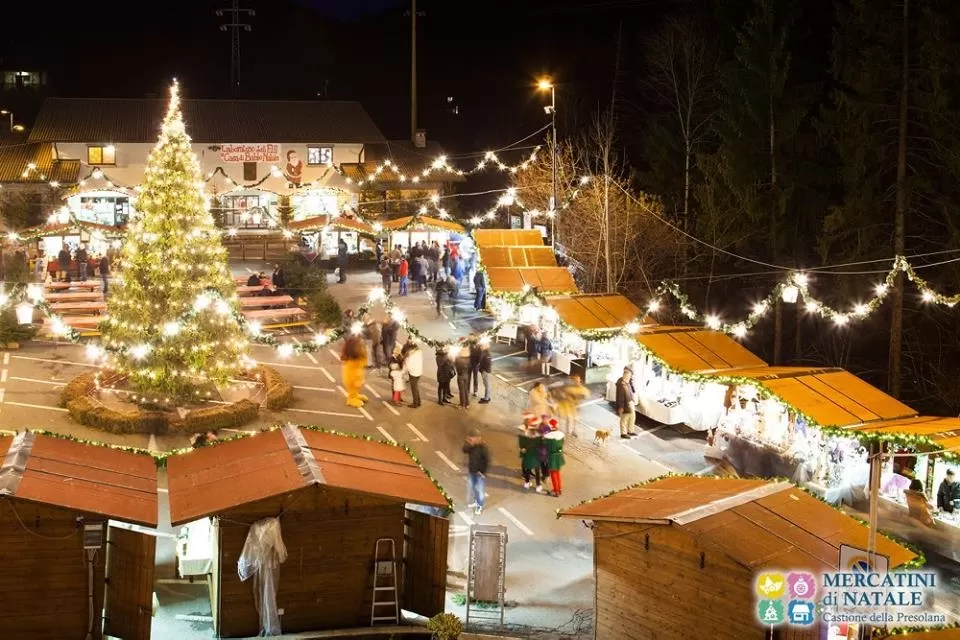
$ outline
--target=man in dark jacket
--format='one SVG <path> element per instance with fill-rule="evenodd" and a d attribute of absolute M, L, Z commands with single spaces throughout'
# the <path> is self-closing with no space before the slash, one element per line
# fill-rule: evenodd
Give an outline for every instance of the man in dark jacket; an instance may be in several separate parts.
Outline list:
<path fill-rule="evenodd" d="M 459 395 L 459 407 L 465 409 L 469 407 L 469 382 L 471 366 L 470 361 L 470 350 L 467 346 L 463 346 L 456 358 L 455 365 Z"/>
<path fill-rule="evenodd" d="M 479 355 L 478 370 L 483 382 L 484 390 L 484 395 L 479 401 L 480 404 L 485 404 L 491 402 L 490 385 L 490 375 L 492 371 L 492 360 L 489 348 L 489 343 L 482 340 L 479 344 Z"/>
<path fill-rule="evenodd" d="M 87 281 L 89 256 L 87 251 L 85 245 L 80 245 L 76 252 L 75 257 L 78 264 L 79 274 L 79 281 Z"/>
<path fill-rule="evenodd" d="M 948 468 L 945 478 L 941 483 L 938 489 L 937 498 L 937 507 L 943 511 L 949 513 L 953 513 L 957 510 L 960 503 L 960 483 L 956 482 L 954 471 Z"/>
<path fill-rule="evenodd" d="M 468 508 L 473 507 L 476 515 L 480 515 L 483 511 L 485 500 L 485 478 L 490 462 L 490 455 L 487 447 L 477 429 L 471 429 L 462 450 L 468 456 L 468 479 L 467 492 Z"/>
<path fill-rule="evenodd" d="M 438 388 L 438 404 L 442 405 L 448 404 L 452 396 L 450 388 L 450 383 L 455 375 L 454 367 L 449 355 L 443 347 L 436 349 L 436 357 Z"/>
<path fill-rule="evenodd" d="M 474 335 L 474 341 L 471 342 L 469 347 L 470 353 L 469 357 L 470 363 L 470 375 L 472 391 L 472 396 L 474 397 L 478 396 L 479 378 L 480 350 L 479 344 Z"/>
<path fill-rule="evenodd" d="M 393 354 L 396 343 L 399 329 L 399 323 L 391 316 L 388 321 L 383 323 L 381 331 L 381 343 L 385 360 L 388 364 Z"/>
<path fill-rule="evenodd" d="M 636 430 L 636 411 L 632 383 L 631 384 L 632 372 L 629 368 L 624 368 L 622 377 L 617 380 L 616 389 L 615 409 L 619 419 L 621 438 L 628 439 L 637 435 Z"/>
<path fill-rule="evenodd" d="M 105 297 L 108 293 L 110 266 L 110 260 L 107 254 L 104 252 L 99 261 L 99 272 L 102 283 L 102 289 Z"/>
<path fill-rule="evenodd" d="M 71 254 L 69 249 L 65 244 L 57 254 L 58 270 L 58 279 L 62 281 L 67 281 L 71 264 Z"/>
<path fill-rule="evenodd" d="M 485 308 L 486 304 L 486 296 L 485 289 L 486 287 L 484 273 L 478 269 L 475 273 L 473 280 L 475 291 L 474 309 L 479 311 Z"/>
<path fill-rule="evenodd" d="M 346 283 L 346 272 L 349 260 L 347 244 L 343 238 L 340 238 L 338 244 L 338 251 L 337 262 L 339 273 L 338 283 Z"/>
<path fill-rule="evenodd" d="M 260 286 L 260 279 L 258 273 L 252 273 L 248 278 L 247 282 L 247 286 Z"/>

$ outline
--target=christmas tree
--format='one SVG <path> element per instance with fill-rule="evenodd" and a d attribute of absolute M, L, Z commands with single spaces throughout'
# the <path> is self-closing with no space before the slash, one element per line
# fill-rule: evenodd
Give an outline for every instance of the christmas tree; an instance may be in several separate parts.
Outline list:
<path fill-rule="evenodd" d="M 200 394 L 202 389 L 225 384 L 248 363 L 246 337 L 237 320 L 238 298 L 217 227 L 206 207 L 200 170 L 182 119 L 178 87 L 174 81 L 168 108 L 157 144 L 151 152 L 137 203 L 137 214 L 129 225 L 121 256 L 118 283 L 109 290 L 108 317 L 100 326 L 111 369 L 125 375 L 138 390 L 180 400 Z"/>

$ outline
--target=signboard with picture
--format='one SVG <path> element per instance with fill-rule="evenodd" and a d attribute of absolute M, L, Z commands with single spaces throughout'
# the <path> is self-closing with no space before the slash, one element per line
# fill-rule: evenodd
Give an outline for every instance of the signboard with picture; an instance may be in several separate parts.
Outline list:
<path fill-rule="evenodd" d="M 261 162 L 262 163 L 276 163 L 280 162 L 281 154 L 280 144 L 262 143 L 264 144 L 225 144 L 220 147 L 219 154 L 221 161 L 229 163 Z"/>

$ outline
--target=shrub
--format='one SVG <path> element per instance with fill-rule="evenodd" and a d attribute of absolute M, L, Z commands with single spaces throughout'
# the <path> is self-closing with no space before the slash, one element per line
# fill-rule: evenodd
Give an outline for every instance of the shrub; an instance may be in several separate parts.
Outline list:
<path fill-rule="evenodd" d="M 271 410 L 277 410 L 282 409 L 290 405 L 293 400 L 293 388 L 291 384 L 273 368 L 265 366 L 261 366 L 260 371 L 265 390 L 266 399 L 264 403 L 267 408 Z"/>
<path fill-rule="evenodd" d="M 259 404 L 244 398 L 238 402 L 228 405 L 218 405 L 190 411 L 183 420 L 182 429 L 189 431 L 203 431 L 237 427 L 256 419 L 260 408 Z"/>
<path fill-rule="evenodd" d="M 341 321 L 342 317 L 342 311 L 336 299 L 325 289 L 311 294 L 307 297 L 307 310 L 315 323 L 322 327 L 329 327 L 338 325 Z"/>
<path fill-rule="evenodd" d="M 31 324 L 25 325 L 21 325 L 17 318 L 15 308 L 9 304 L 0 311 L 0 347 L 7 344 L 25 342 L 31 339 L 36 335 L 37 327 Z"/>
<path fill-rule="evenodd" d="M 456 640 L 463 632 L 463 626 L 461 621 L 456 615 L 449 613 L 439 613 L 430 619 L 426 626 L 436 640 Z"/>

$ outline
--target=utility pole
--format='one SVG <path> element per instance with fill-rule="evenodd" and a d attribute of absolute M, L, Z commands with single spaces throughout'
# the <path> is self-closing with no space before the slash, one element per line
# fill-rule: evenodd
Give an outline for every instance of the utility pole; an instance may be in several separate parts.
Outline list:
<path fill-rule="evenodd" d="M 905 223 L 907 188 L 907 138 L 908 116 L 909 50 L 908 32 L 909 28 L 909 0 L 904 0 L 903 5 L 901 80 L 899 109 L 898 154 L 896 181 L 896 201 L 894 231 L 894 256 L 903 256 L 905 252 Z M 888 369 L 888 392 L 895 397 L 900 397 L 901 385 L 902 317 L 903 311 L 904 277 L 902 271 L 898 271 L 895 277 L 892 299 Z"/>
<path fill-rule="evenodd" d="M 417 12 L 417 0 L 411 0 L 411 8 L 410 12 L 411 20 L 411 73 L 410 88 L 411 96 L 411 108 L 410 119 L 411 127 L 410 136 L 411 142 L 415 142 L 418 127 L 417 108 L 417 18 L 426 15 L 426 12 Z"/>
<path fill-rule="evenodd" d="M 248 32 L 252 31 L 252 25 L 240 22 L 241 15 L 249 18 L 256 15 L 253 9 L 239 7 L 239 0 L 231 0 L 231 9 L 217 9 L 214 14 L 220 18 L 229 13 L 229 22 L 219 26 L 221 31 L 231 31 L 231 90 L 234 94 L 236 99 L 240 99 L 240 33 L 241 29 Z"/>

